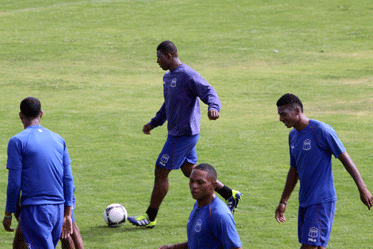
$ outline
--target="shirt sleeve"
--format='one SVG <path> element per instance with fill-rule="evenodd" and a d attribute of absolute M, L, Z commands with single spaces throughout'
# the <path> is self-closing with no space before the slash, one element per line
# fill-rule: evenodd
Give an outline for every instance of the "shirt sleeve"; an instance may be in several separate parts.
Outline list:
<path fill-rule="evenodd" d="M 8 146 L 8 151 L 7 149 L 8 157 L 7 161 L 8 177 L 7 196 L 6 209 L 8 212 L 15 213 L 17 209 L 17 204 L 19 197 L 21 189 L 22 171 L 22 145 L 18 139 L 14 137 L 9 140 Z"/>
<path fill-rule="evenodd" d="M 330 153 L 334 155 L 336 158 L 340 155 L 346 150 L 344 146 L 338 137 L 335 131 L 331 126 L 327 126 L 323 131 L 324 142 L 325 144 L 326 149 L 330 151 Z"/>
<path fill-rule="evenodd" d="M 10 169 L 8 173 L 8 181 L 7 192 L 6 211 L 7 211 L 11 213 L 16 213 L 17 209 L 17 203 L 19 199 L 21 188 L 22 170 L 16 169 Z"/>
<path fill-rule="evenodd" d="M 73 204 L 73 198 L 74 186 L 72 173 L 71 166 L 71 159 L 70 159 L 66 145 L 65 143 L 64 146 L 64 158 L 63 156 L 64 175 L 63 180 L 64 192 L 65 206 L 72 206 Z"/>
<path fill-rule="evenodd" d="M 7 152 L 8 156 L 7 163 L 7 169 L 13 169 L 22 170 L 22 145 L 20 141 L 15 137 L 13 137 L 9 140 Z"/>
<path fill-rule="evenodd" d="M 223 246 L 224 249 L 230 249 L 235 248 L 242 247 L 242 244 L 237 231 L 234 221 L 233 216 L 228 214 L 228 213 L 223 214 L 225 215 L 220 215 L 217 219 L 213 219 L 213 223 L 212 227 L 213 231 L 215 237 L 219 239 L 219 240 Z"/>
<path fill-rule="evenodd" d="M 149 124 L 154 128 L 158 126 L 162 126 L 165 122 L 167 120 L 166 116 L 165 101 L 160 109 L 156 114 L 156 116 L 152 119 L 151 120 Z"/>
<path fill-rule="evenodd" d="M 213 87 L 205 80 L 201 77 L 203 76 L 197 76 L 199 77 L 194 77 L 191 79 L 194 84 L 193 90 L 196 91 L 197 95 L 202 101 L 204 103 L 208 106 L 208 110 L 217 110 L 219 113 L 221 108 L 221 103 L 217 93 Z"/>

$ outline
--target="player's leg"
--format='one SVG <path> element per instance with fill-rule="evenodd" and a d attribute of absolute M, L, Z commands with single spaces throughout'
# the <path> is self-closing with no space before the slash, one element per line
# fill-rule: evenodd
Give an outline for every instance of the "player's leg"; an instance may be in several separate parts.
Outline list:
<path fill-rule="evenodd" d="M 84 249 L 84 244 L 81 236 L 80 231 L 76 223 L 77 222 L 73 222 L 73 234 L 71 235 L 71 239 L 72 238 L 76 249 Z"/>
<path fill-rule="evenodd" d="M 63 239 L 62 237 L 60 238 L 61 244 L 61 248 L 64 249 L 75 249 L 75 245 L 73 240 L 72 237 L 72 236 L 67 237 L 69 238 Z"/>
<path fill-rule="evenodd" d="M 61 237 L 61 248 L 64 249 L 84 249 L 84 244 L 82 238 L 80 234 L 80 231 L 75 221 L 72 224 L 73 228 L 73 232 L 69 238 L 67 239 L 62 239 Z"/>
<path fill-rule="evenodd" d="M 143 226 L 147 228 L 153 228 L 156 223 L 156 217 L 158 213 L 159 208 L 163 200 L 167 194 L 169 185 L 168 176 L 171 170 L 166 169 L 156 165 L 155 168 L 155 176 L 152 194 L 151 196 L 150 203 L 145 215 L 138 216 L 134 217 L 128 217 L 128 221 L 137 226 Z"/>
<path fill-rule="evenodd" d="M 27 249 L 27 246 L 23 235 L 22 228 L 20 220 L 19 221 L 16 230 L 14 239 L 13 244 L 13 249 Z"/>
<path fill-rule="evenodd" d="M 186 156 L 189 152 L 196 144 L 198 140 L 198 135 L 193 136 L 189 136 L 175 137 L 169 135 L 165 144 L 156 162 L 155 171 L 155 177 L 154 184 L 149 207 L 148 208 L 145 215 L 133 217 L 128 217 L 129 222 L 137 226 L 144 226 L 148 228 L 153 228 L 156 223 L 156 217 L 160 206 L 164 198 L 167 194 L 169 185 L 168 176 L 171 170 L 175 170 L 180 169 L 185 160 Z"/>

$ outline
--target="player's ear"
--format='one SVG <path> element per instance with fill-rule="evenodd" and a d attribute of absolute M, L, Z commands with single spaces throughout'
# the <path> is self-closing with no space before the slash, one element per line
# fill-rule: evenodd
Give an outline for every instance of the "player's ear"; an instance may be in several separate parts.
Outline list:
<path fill-rule="evenodd" d="M 167 53 L 165 54 L 167 59 L 167 60 L 171 61 L 173 59 L 173 55 L 171 53 Z"/>
<path fill-rule="evenodd" d="M 218 181 L 219 180 L 216 179 L 212 180 L 212 183 L 214 187 L 215 190 L 218 185 Z"/>
<path fill-rule="evenodd" d="M 301 109 L 300 106 L 296 105 L 294 110 L 296 115 L 300 114 L 301 113 Z"/>

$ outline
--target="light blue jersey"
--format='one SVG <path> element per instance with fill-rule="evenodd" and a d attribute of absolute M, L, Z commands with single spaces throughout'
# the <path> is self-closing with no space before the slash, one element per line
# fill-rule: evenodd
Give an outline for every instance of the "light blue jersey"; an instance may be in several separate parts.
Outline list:
<path fill-rule="evenodd" d="M 151 120 L 150 125 L 154 128 L 163 125 L 167 119 L 168 125 L 168 134 L 174 136 L 196 135 L 200 133 L 200 120 L 201 114 L 199 100 L 200 99 L 206 104 L 208 105 L 208 110 L 214 109 L 220 112 L 220 100 L 214 88 L 197 72 L 185 64 L 180 64 L 175 70 L 167 72 L 163 77 L 164 95 L 165 100 L 161 108 L 157 113 L 155 117 Z"/>
<path fill-rule="evenodd" d="M 197 201 L 195 204 L 193 210 L 190 215 L 187 226 L 188 244 L 188 249 L 229 249 L 242 247 L 242 244 L 235 226 L 233 215 L 225 203 L 216 196 L 211 203 L 203 207 L 198 207 Z"/>
<path fill-rule="evenodd" d="M 28 127 L 24 130 L 10 139 L 8 146 L 8 154 L 7 169 L 9 169 L 9 174 L 6 210 L 15 214 L 18 198 L 22 190 L 21 202 L 21 206 L 32 205 L 46 205 L 63 204 L 66 206 L 72 206 L 73 202 L 73 192 L 74 184 L 70 165 L 71 161 L 69 157 L 65 141 L 57 134 L 39 125 L 36 125 Z"/>
<path fill-rule="evenodd" d="M 332 154 L 336 157 L 342 154 L 345 150 L 335 131 L 331 126 L 316 120 L 310 120 L 309 126 L 300 131 L 293 129 L 289 135 L 290 157 L 290 165 L 295 168 L 299 177 L 300 183 L 299 199 L 300 207 L 304 207 L 315 204 L 320 203 L 336 201 L 337 198 L 333 180 L 332 165 Z"/>

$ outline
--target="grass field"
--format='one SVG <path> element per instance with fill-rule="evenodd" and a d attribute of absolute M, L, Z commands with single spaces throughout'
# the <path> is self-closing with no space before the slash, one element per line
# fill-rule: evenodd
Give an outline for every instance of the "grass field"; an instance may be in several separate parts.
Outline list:
<path fill-rule="evenodd" d="M 164 73 L 156 63 L 156 46 L 164 40 L 172 40 L 178 48 L 181 61 L 193 67 L 217 90 L 222 102 L 221 118 L 215 122 L 207 120 L 207 107 L 202 105 L 201 133 L 197 149 L 200 162 L 210 163 L 216 167 L 221 181 L 245 194 L 234 217 L 244 248 L 300 248 L 297 239 L 297 188 L 288 204 L 286 224 L 276 224 L 274 212 L 282 192 L 289 165 L 287 138 L 289 130 L 279 122 L 275 103 L 282 94 L 290 92 L 299 96 L 304 103 L 306 116 L 332 125 L 358 167 L 369 189 L 373 191 L 372 150 L 373 96 L 373 3 L 367 0 L 294 1 L 192 0 L 167 1 L 155 0 L 94 0 L 90 1 L 70 0 L 1 0 L 0 5 L 0 117 L 2 121 L 0 128 L 0 211 L 5 209 L 7 179 L 6 152 L 8 139 L 23 129 L 18 114 L 20 101 L 29 95 L 41 99 L 44 114 L 42 125 L 58 133 L 65 138 L 69 149 L 76 188 L 77 206 L 76 217 L 86 248 L 156 248 L 163 244 L 186 241 L 186 223 L 194 202 L 189 193 L 188 180 L 177 171 L 170 174 L 170 190 L 160 209 L 156 228 L 151 230 L 140 229 L 127 224 L 115 229 L 108 228 L 103 222 L 103 211 L 110 203 L 120 203 L 126 207 L 131 216 L 145 213 L 152 189 L 154 164 L 166 138 L 166 126 L 155 129 L 149 137 L 141 133 L 141 128 L 155 115 L 162 103 L 162 77 Z M 333 169 L 338 201 L 333 229 L 328 248 L 372 248 L 372 215 L 360 201 L 357 189 L 352 179 L 339 162 L 335 161 Z M 11 248 L 13 234 L 0 229 L 0 248 Z"/>

